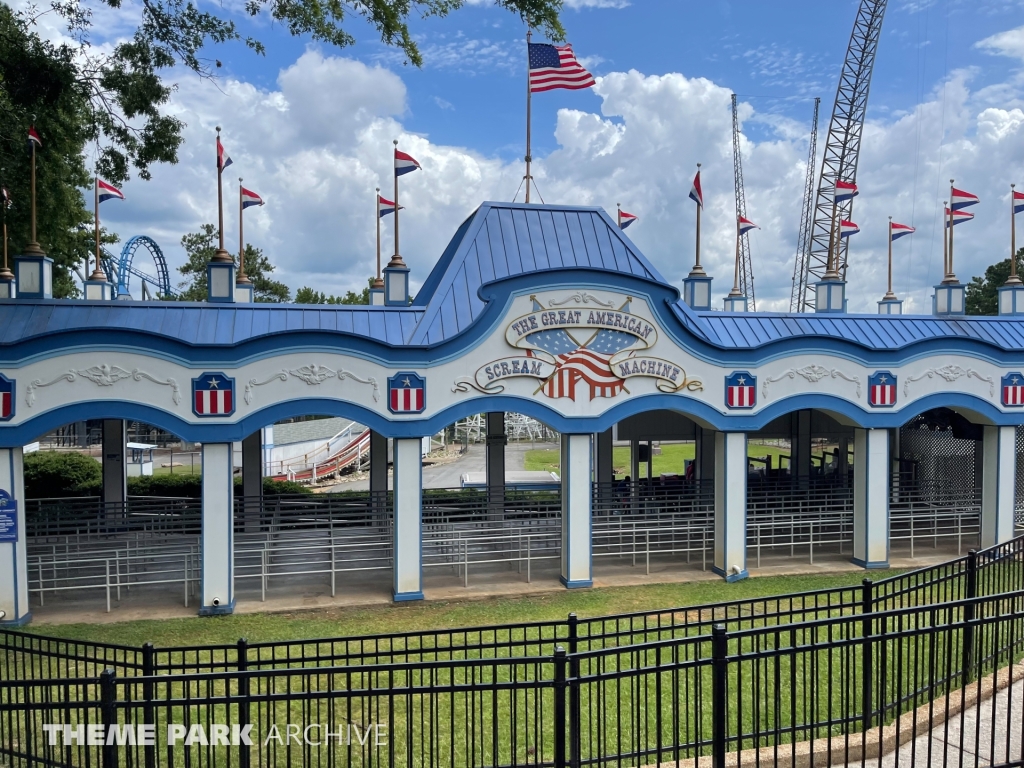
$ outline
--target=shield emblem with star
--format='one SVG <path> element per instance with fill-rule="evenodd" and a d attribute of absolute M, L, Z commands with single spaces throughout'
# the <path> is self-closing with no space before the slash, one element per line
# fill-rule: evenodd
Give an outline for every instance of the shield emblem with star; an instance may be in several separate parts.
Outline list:
<path fill-rule="evenodd" d="M 7 421 L 13 418 L 15 409 L 15 381 L 7 378 L 0 373 L 0 421 Z"/>
<path fill-rule="evenodd" d="M 1002 405 L 1005 407 L 1024 407 L 1024 376 L 1019 372 L 1011 372 L 1002 377 Z"/>
<path fill-rule="evenodd" d="M 426 384 L 424 378 L 412 372 L 401 372 L 388 379 L 388 408 L 393 413 L 421 413 L 425 410 L 426 402 Z"/>
<path fill-rule="evenodd" d="M 235 380 L 219 372 L 205 372 L 192 380 L 192 408 L 195 415 L 201 418 L 231 416 L 235 410 Z"/>
<path fill-rule="evenodd" d="M 878 408 L 893 407 L 897 400 L 897 377 L 889 371 L 878 371 L 868 377 L 868 401 L 870 406 Z"/>
<path fill-rule="evenodd" d="M 725 377 L 726 405 L 729 409 L 753 409 L 756 404 L 756 377 L 745 371 L 737 371 Z"/>

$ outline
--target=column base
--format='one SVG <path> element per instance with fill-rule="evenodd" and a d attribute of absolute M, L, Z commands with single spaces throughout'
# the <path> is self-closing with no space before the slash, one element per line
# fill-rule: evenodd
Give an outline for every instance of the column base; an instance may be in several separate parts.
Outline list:
<path fill-rule="evenodd" d="M 414 592 L 401 592 L 403 593 L 393 592 L 393 602 L 407 602 L 424 600 L 424 595 L 422 591 L 418 591 Z"/>
<path fill-rule="evenodd" d="M 201 606 L 198 612 L 199 617 L 227 615 L 233 614 L 235 607 L 235 600 L 233 600 L 229 603 L 216 606 Z"/>
<path fill-rule="evenodd" d="M 738 572 L 727 572 L 715 566 L 711 567 L 712 572 L 724 578 L 727 583 L 730 583 L 742 580 L 748 578 L 750 574 L 747 569 L 743 569 Z"/>
<path fill-rule="evenodd" d="M 32 613 L 28 612 L 19 618 L 10 620 L 4 619 L 0 620 L 0 627 L 11 628 L 21 627 L 30 623 L 32 619 Z"/>
<path fill-rule="evenodd" d="M 579 580 L 581 579 L 573 580 L 567 579 L 563 576 L 559 576 L 559 581 L 565 588 L 570 589 L 590 588 L 593 587 L 593 579 Z"/>
<path fill-rule="evenodd" d="M 865 569 L 887 569 L 891 567 L 888 561 L 867 561 L 857 558 L 851 558 L 851 562 L 856 565 Z"/>

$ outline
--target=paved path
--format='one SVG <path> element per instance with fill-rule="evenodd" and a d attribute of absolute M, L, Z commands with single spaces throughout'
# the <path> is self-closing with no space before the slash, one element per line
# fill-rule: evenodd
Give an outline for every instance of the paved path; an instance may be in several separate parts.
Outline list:
<path fill-rule="evenodd" d="M 951 718 L 945 723 L 905 744 L 898 750 L 879 760 L 869 760 L 862 764 L 867 768 L 900 768 L 905 767 L 954 768 L 998 765 L 1021 760 L 1024 731 L 1024 680 L 1019 680 L 1011 686 L 995 693 L 995 696 Z M 849 767 L 863 765 L 858 762 Z"/>

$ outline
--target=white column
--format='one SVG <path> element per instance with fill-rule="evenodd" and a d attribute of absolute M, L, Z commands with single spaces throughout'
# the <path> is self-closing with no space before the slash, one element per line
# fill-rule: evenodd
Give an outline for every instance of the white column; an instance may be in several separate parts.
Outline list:
<path fill-rule="evenodd" d="M 202 448 L 202 520 L 201 543 L 201 596 L 200 615 L 232 614 L 234 608 L 233 515 L 233 443 L 203 443 Z"/>
<path fill-rule="evenodd" d="M 27 548 L 25 522 L 23 468 L 23 449 L 19 448 L 0 448 L 0 492 L 1 505 L 0 510 L 0 609 L 4 614 L 0 621 L 1 626 L 18 626 L 26 624 L 31 620 L 28 589 Z"/>
<path fill-rule="evenodd" d="M 981 547 L 989 547 L 1004 543 L 1013 538 L 1014 530 L 1016 451 L 1016 428 L 1012 426 L 984 426 L 982 450 L 983 450 L 981 531 Z"/>
<path fill-rule="evenodd" d="M 422 439 L 418 438 L 395 438 L 393 442 L 394 536 L 393 551 L 394 567 L 393 600 L 398 601 L 423 600 L 422 581 L 422 542 L 421 519 L 422 484 Z"/>
<path fill-rule="evenodd" d="M 561 583 L 568 588 L 591 587 L 593 583 L 591 549 L 592 543 L 591 520 L 591 493 L 592 451 L 590 434 L 561 434 L 561 460 L 560 465 L 562 485 L 561 515 L 562 521 Z"/>
<path fill-rule="evenodd" d="M 854 429 L 854 552 L 853 563 L 865 568 L 887 568 L 889 564 L 889 496 L 890 469 L 889 454 L 889 433 L 887 429 L 858 429 Z"/>
<path fill-rule="evenodd" d="M 748 465 L 746 433 L 732 432 L 716 432 L 714 436 L 715 442 L 715 549 L 713 571 L 730 582 L 739 580 L 749 576 L 746 564 L 746 514 Z"/>

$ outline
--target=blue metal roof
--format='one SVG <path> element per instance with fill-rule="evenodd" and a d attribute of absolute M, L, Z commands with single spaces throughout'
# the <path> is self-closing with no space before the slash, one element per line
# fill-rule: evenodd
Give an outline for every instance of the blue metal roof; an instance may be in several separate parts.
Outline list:
<path fill-rule="evenodd" d="M 341 305 L 288 305 L 270 304 L 220 305 L 203 303 L 142 302 L 21 301 L 0 303 L 0 345 L 11 345 L 55 333 L 72 331 L 97 333 L 97 341 L 104 341 L 103 332 L 117 329 L 170 338 L 191 345 L 230 345 L 261 337 L 287 332 L 303 331 L 339 333 L 371 339 L 395 346 L 403 345 L 423 315 L 423 310 Z"/>
<path fill-rule="evenodd" d="M 898 350 L 919 342 L 934 339 L 972 339 L 1006 350 L 1024 350 L 1024 319 L 1009 317 L 955 317 L 823 314 L 692 312 L 680 302 L 680 306 L 674 307 L 676 314 L 685 325 L 714 345 L 731 349 L 753 349 L 783 340 L 812 337 L 842 339 L 873 350 Z"/>
<path fill-rule="evenodd" d="M 570 268 L 587 268 L 628 274 L 662 282 L 666 281 L 601 208 L 485 202 L 461 226 L 416 297 L 415 306 L 426 308 L 426 313 L 409 342 L 413 344 L 435 344 L 465 331 L 481 314 L 486 305 L 477 292 L 482 284 L 518 275 Z"/>

